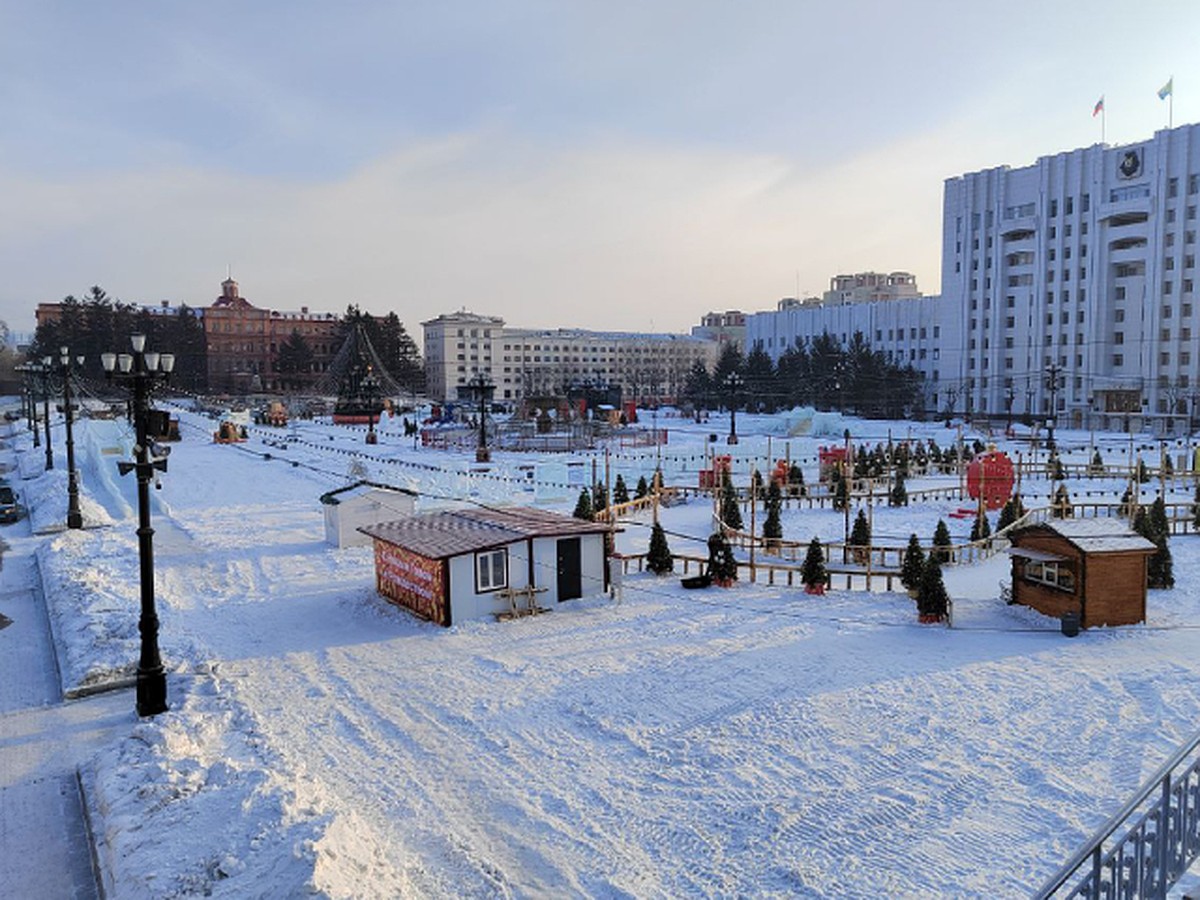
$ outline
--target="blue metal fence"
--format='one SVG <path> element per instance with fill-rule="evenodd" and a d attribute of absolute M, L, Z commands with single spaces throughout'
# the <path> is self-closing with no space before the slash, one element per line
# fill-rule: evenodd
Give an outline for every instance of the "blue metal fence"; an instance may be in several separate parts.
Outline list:
<path fill-rule="evenodd" d="M 1157 773 L 1033 896 L 1039 900 L 1050 898 L 1088 898 L 1092 900 L 1133 900 L 1137 898 L 1166 898 L 1168 892 L 1200 854 L 1200 735 L 1199 731 L 1159 769 Z"/>

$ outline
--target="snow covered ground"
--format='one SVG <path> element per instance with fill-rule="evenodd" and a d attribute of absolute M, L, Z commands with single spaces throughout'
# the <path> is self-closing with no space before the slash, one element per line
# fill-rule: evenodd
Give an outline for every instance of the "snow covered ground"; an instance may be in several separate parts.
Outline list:
<path fill-rule="evenodd" d="M 911 601 L 903 594 L 836 590 L 822 598 L 763 584 L 684 592 L 676 578 L 628 575 L 620 602 L 596 595 L 531 619 L 440 628 L 418 621 L 375 595 L 370 548 L 336 549 L 324 544 L 320 494 L 358 475 L 418 489 L 425 509 L 465 496 L 481 503 L 542 501 L 567 512 L 603 454 L 538 458 L 501 454 L 485 473 L 469 458 L 416 448 L 387 422 L 380 446 L 367 448 L 359 431 L 310 423 L 254 432 L 246 445 L 213 445 L 211 420 L 183 411 L 184 435 L 153 498 L 158 605 L 171 712 L 129 725 L 82 769 L 109 897 L 189 896 L 276 897 L 312 892 L 332 897 L 458 896 L 1025 896 L 1077 848 L 1200 723 L 1199 538 L 1173 538 L 1177 588 L 1150 593 L 1148 624 L 1063 638 L 1056 622 L 998 601 L 1008 558 L 947 570 L 956 627 L 918 626 Z M 138 658 L 134 477 L 117 477 L 114 451 L 128 452 L 125 424 L 89 420 L 77 432 L 88 524 L 114 524 L 45 537 L 38 558 L 67 692 L 129 678 Z M 816 448 L 851 428 L 856 442 L 886 440 L 887 424 L 814 419 L 815 435 L 787 438 L 788 419 L 744 416 L 734 469 L 744 480 L 749 462 L 790 455 L 816 481 Z M 608 462 L 631 486 L 660 461 L 670 483 L 694 484 L 713 423 L 672 420 L 668 447 L 615 453 Z M 925 538 L 959 501 L 874 511 L 876 541 Z M 66 518 L 62 463 L 54 473 L 17 483 L 36 526 Z M 699 554 L 710 525 L 706 502 L 662 510 L 675 551 Z M 785 538 L 842 538 L 842 514 L 793 509 L 784 516 Z M 646 520 L 626 524 L 617 549 L 639 553 L 649 540 Z M 946 445 L 956 434 L 942 426 L 895 423 L 894 437 L 931 435 Z M 1088 435 L 1067 434 L 1068 460 L 1086 461 Z M 17 434 L 21 472 L 39 472 L 24 433 Z M 1102 444 L 1106 459 L 1124 461 L 1127 439 Z M 946 519 L 960 538 L 971 523 Z M 1049 491 L 1026 483 L 1026 500 Z"/>

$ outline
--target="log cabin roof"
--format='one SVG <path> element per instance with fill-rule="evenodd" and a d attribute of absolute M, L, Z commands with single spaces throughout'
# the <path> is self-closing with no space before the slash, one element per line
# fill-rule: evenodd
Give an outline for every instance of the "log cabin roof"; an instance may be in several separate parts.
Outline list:
<path fill-rule="evenodd" d="M 1086 519 L 1053 519 L 1013 531 L 1011 537 L 1016 545 L 1024 534 L 1040 530 L 1048 531 L 1061 537 L 1081 551 L 1089 553 L 1124 552 L 1154 552 L 1156 548 L 1153 542 L 1136 533 L 1121 520 L 1113 518 L 1090 518 Z"/>

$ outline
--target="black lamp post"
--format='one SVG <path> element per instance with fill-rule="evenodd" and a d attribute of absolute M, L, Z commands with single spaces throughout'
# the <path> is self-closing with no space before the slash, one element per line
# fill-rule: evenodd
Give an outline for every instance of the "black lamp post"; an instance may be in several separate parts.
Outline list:
<path fill-rule="evenodd" d="M 45 356 L 41 362 L 34 364 L 34 371 L 41 384 L 42 392 L 44 425 L 45 433 L 45 471 L 53 470 L 53 457 L 51 441 L 51 433 L 50 410 L 49 404 L 51 388 L 50 382 L 51 366 L 51 357 Z"/>
<path fill-rule="evenodd" d="M 24 389 L 25 408 L 27 416 L 28 428 L 32 435 L 34 448 L 40 447 L 40 436 L 37 424 L 36 398 L 34 386 L 34 368 L 32 364 L 24 363 L 14 368 L 22 374 Z"/>
<path fill-rule="evenodd" d="M 367 372 L 360 385 L 368 412 L 368 432 L 365 439 L 366 444 L 375 444 L 379 441 L 374 429 L 375 407 L 378 403 L 379 393 L 379 382 L 369 366 Z"/>
<path fill-rule="evenodd" d="M 476 456 L 476 461 L 482 463 L 490 461 L 490 451 L 487 445 L 486 418 L 487 406 L 493 395 L 495 387 L 488 376 L 480 372 L 459 390 L 468 393 L 471 399 L 477 399 L 479 406 L 479 435 Z"/>
<path fill-rule="evenodd" d="M 1046 423 L 1048 431 L 1047 447 L 1052 453 L 1056 448 L 1054 432 L 1057 416 L 1057 393 L 1060 388 L 1061 367 L 1056 364 L 1052 364 L 1046 367 L 1046 383 L 1049 394 L 1050 408 Z"/>
<path fill-rule="evenodd" d="M 1013 387 L 1010 385 L 1005 388 L 1005 398 L 1007 417 L 1006 435 L 1011 437 L 1013 433 L 1013 408 L 1015 396 L 1015 392 Z"/>
<path fill-rule="evenodd" d="M 158 647 L 159 622 L 155 609 L 153 555 L 149 500 L 149 485 L 156 470 L 165 472 L 167 468 L 166 456 L 157 458 L 151 455 L 149 428 L 149 400 L 156 383 L 167 381 L 175 363 L 174 354 L 145 351 L 146 335 L 134 334 L 131 339 L 133 354 L 101 353 L 102 366 L 109 377 L 129 383 L 132 394 L 132 410 L 136 434 L 135 461 L 117 463 L 122 476 L 134 470 L 137 481 L 139 524 L 138 528 L 141 600 L 139 624 L 141 647 L 136 686 L 136 708 L 139 716 L 152 716 L 167 710 L 166 693 L 166 678 Z"/>
<path fill-rule="evenodd" d="M 58 371 L 63 383 L 63 405 L 66 427 L 66 448 L 68 471 L 68 500 L 67 526 L 70 530 L 83 528 L 79 502 L 78 480 L 74 456 L 73 425 L 73 412 L 71 395 L 72 361 L 68 347 L 62 346 L 60 352 Z M 75 359 L 76 364 L 82 366 L 85 357 L 78 355 Z"/>
<path fill-rule="evenodd" d="M 736 432 L 736 416 L 737 396 L 743 384 L 743 380 L 737 372 L 730 372 L 725 377 L 724 384 L 729 394 L 730 416 L 730 433 L 727 439 L 727 444 L 732 445 L 738 444 L 738 438 Z"/>

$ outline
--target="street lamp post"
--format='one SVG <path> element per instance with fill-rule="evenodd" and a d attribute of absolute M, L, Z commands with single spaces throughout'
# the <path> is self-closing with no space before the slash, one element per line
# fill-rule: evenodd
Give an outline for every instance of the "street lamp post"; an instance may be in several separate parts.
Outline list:
<path fill-rule="evenodd" d="M 738 438 L 736 432 L 736 416 L 737 396 L 743 384 L 743 379 L 735 372 L 729 372 L 723 381 L 729 393 L 730 419 L 730 431 L 727 441 L 729 445 L 738 445 Z"/>
<path fill-rule="evenodd" d="M 1011 437 L 1013 433 L 1013 407 L 1015 396 L 1015 390 L 1010 384 L 1005 391 L 1005 397 L 1007 417 L 1006 436 Z"/>
<path fill-rule="evenodd" d="M 1048 431 L 1047 447 L 1052 452 L 1056 449 L 1054 433 L 1057 415 L 1057 393 L 1059 389 L 1059 381 L 1061 373 L 1061 367 L 1056 364 L 1050 364 L 1046 369 L 1046 381 L 1049 394 L 1050 408 L 1046 423 Z"/>
<path fill-rule="evenodd" d="M 372 445 L 378 443 L 378 437 L 374 429 L 375 407 L 378 401 L 379 391 L 379 381 L 368 366 L 368 371 L 362 382 L 362 390 L 368 410 L 368 432 L 364 442 Z"/>
<path fill-rule="evenodd" d="M 153 550 L 148 488 L 156 470 L 166 472 L 168 460 L 152 456 L 148 422 L 150 417 L 149 400 L 156 383 L 167 381 L 175 363 L 174 354 L 145 351 L 146 335 L 134 334 L 131 338 L 133 354 L 101 353 L 102 365 L 108 376 L 129 383 L 132 394 L 132 408 L 136 437 L 134 462 L 118 462 L 121 475 L 135 471 L 137 482 L 139 525 L 138 529 L 141 600 L 139 624 L 141 647 L 136 684 L 136 708 L 139 716 L 151 716 L 167 711 L 166 678 L 158 647 L 159 623 L 155 608 Z"/>
<path fill-rule="evenodd" d="M 486 418 L 487 407 L 495 390 L 495 386 L 489 377 L 482 373 L 478 373 L 464 386 L 459 390 L 468 394 L 470 398 L 478 401 L 479 427 L 479 434 L 476 455 L 476 461 L 482 463 L 490 462 L 490 451 L 487 445 Z"/>
<path fill-rule="evenodd" d="M 41 383 L 43 404 L 43 410 L 45 437 L 45 471 L 53 470 L 53 457 L 51 441 L 51 433 L 50 410 L 49 404 L 51 388 L 50 382 L 51 364 L 51 357 L 45 356 L 40 363 L 34 365 L 35 372 Z"/>
<path fill-rule="evenodd" d="M 22 374 L 24 389 L 25 406 L 28 428 L 32 435 L 34 448 L 40 448 L 40 435 L 38 430 L 37 419 L 36 397 L 34 385 L 34 365 L 27 363 L 23 363 L 14 368 Z"/>
<path fill-rule="evenodd" d="M 83 528 L 79 500 L 78 480 L 74 456 L 72 397 L 71 396 L 72 360 L 68 347 L 64 346 L 60 348 L 58 373 L 63 380 L 63 408 L 65 417 L 66 439 L 66 450 L 68 470 L 68 501 L 67 526 L 70 530 Z M 76 365 L 82 366 L 85 357 L 80 355 L 75 358 Z"/>

